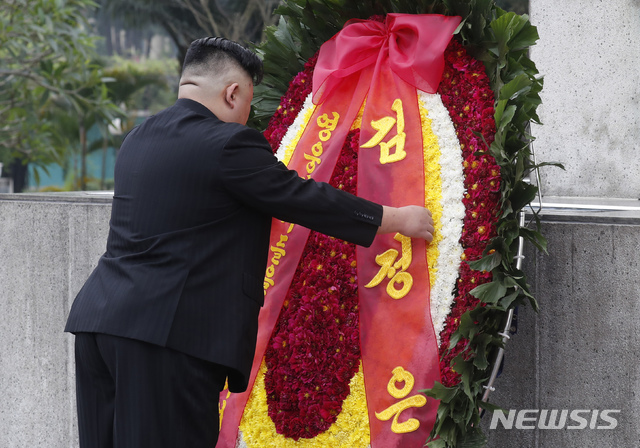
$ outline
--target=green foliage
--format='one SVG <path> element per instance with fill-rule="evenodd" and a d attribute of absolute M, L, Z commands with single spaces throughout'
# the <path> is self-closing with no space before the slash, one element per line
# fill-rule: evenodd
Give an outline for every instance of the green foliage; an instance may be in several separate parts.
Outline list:
<path fill-rule="evenodd" d="M 519 216 L 523 208 L 533 201 L 537 193 L 537 187 L 528 183 L 530 172 L 538 167 L 532 164 L 531 143 L 534 137 L 529 134 L 529 122 L 541 123 L 535 111 L 541 103 L 539 94 L 544 84 L 528 54 L 528 50 L 539 39 L 536 29 L 529 21 L 528 17 L 505 11 L 493 5 L 478 1 L 468 3 L 469 8 L 460 32 L 462 39 L 476 57 L 484 62 L 495 96 L 495 116 L 497 131 L 489 150 L 501 167 L 502 213 L 497 227 L 498 235 L 489 244 L 482 259 L 468 263 L 472 269 L 492 272 L 492 282 L 475 287 L 471 294 L 480 300 L 480 306 L 462 316 L 459 328 L 451 340 L 452 345 L 465 340 L 466 355 L 455 358 L 455 370 L 463 376 L 457 392 L 467 405 L 441 403 L 438 425 L 448 430 L 436 444 L 430 442 L 429 447 L 451 447 L 458 446 L 481 447 L 487 444 L 479 430 L 480 409 L 493 410 L 494 406 L 480 401 L 484 391 L 480 386 L 486 382 L 490 372 L 488 359 L 502 344 L 502 339 L 498 334 L 502 329 L 505 314 L 512 308 L 528 301 L 536 311 L 538 306 L 531 293 L 524 274 L 513 265 L 512 261 L 517 253 L 520 237 L 531 242 L 539 249 L 546 252 L 546 241 L 539 231 L 520 226 Z M 435 388 L 428 395 L 439 398 L 444 394 Z"/>
<path fill-rule="evenodd" d="M 177 89 L 179 77 L 179 63 L 174 59 L 148 60 L 137 62 L 116 57 L 110 61 L 109 66 L 105 68 L 104 75 L 110 80 L 107 84 L 109 97 L 117 104 L 127 110 L 149 110 L 152 114 L 173 104 L 177 96 Z"/>
<path fill-rule="evenodd" d="M 441 401 L 432 437 L 440 437 L 428 443 L 431 448 L 467 447 L 478 448 L 485 446 L 486 438 L 480 428 L 480 409 L 493 410 L 495 406 L 482 401 L 485 385 L 490 375 L 492 355 L 502 346 L 501 333 L 507 311 L 521 304 L 530 303 L 537 311 L 537 304 L 531 293 L 524 274 L 512 262 L 517 251 L 520 238 L 529 241 L 542 251 L 546 251 L 546 240 L 538 231 L 521 226 L 519 217 L 522 211 L 536 196 L 537 188 L 527 182 L 530 172 L 538 167 L 532 164 L 530 122 L 540 123 L 536 111 L 541 102 L 539 94 L 544 84 L 534 64 L 528 57 L 528 50 L 538 39 L 537 31 L 526 15 L 519 15 L 499 9 L 492 0 L 435 0 L 431 1 L 387 0 L 284 0 L 276 12 L 281 15 L 279 25 L 268 28 L 266 41 L 256 48 L 264 59 L 265 75 L 263 83 L 255 89 L 254 109 L 251 124 L 261 130 L 266 127 L 291 79 L 302 69 L 305 62 L 317 52 L 320 46 L 342 28 L 346 20 L 393 12 L 412 13 L 438 13 L 461 16 L 463 20 L 457 31 L 458 37 L 472 55 L 484 63 L 495 97 L 495 117 L 497 132 L 489 150 L 501 168 L 502 213 L 497 226 L 497 235 L 488 245 L 482 259 L 469 263 L 472 269 L 492 272 L 492 282 L 477 287 L 471 293 L 480 300 L 480 305 L 461 316 L 459 328 L 451 337 L 451 347 L 464 340 L 466 350 L 453 361 L 455 371 L 461 375 L 461 383 L 449 389 L 438 383 L 424 394 Z"/>
<path fill-rule="evenodd" d="M 86 31 L 85 12 L 95 6 L 90 0 L 5 0 L 0 5 L 0 149 L 4 159 L 17 159 L 43 166 L 52 162 L 59 162 L 65 157 L 65 137 L 51 117 L 62 109 L 72 116 L 96 115 L 107 121 L 117 116 L 119 111 L 109 99 L 100 66 L 94 64 L 93 39 Z"/>
<path fill-rule="evenodd" d="M 101 150 L 105 151 L 109 147 L 120 147 L 122 137 L 135 126 L 136 110 L 142 103 L 136 99 L 137 94 L 151 88 L 156 92 L 170 91 L 170 95 L 163 95 L 165 102 L 157 102 L 159 97 L 154 97 L 148 104 L 162 109 L 172 104 L 176 99 L 170 86 L 177 86 L 177 62 L 173 60 L 167 61 L 157 61 L 135 62 L 115 57 L 108 65 L 102 68 L 106 89 L 105 95 L 108 100 L 120 107 L 121 112 L 118 116 L 119 132 L 113 133 L 108 130 L 112 123 L 101 114 L 89 113 L 74 114 L 69 103 L 59 104 L 57 108 L 49 111 L 47 117 L 55 126 L 57 132 L 53 135 L 59 146 L 67 147 L 67 156 L 63 163 L 70 164 L 69 155 L 75 154 L 77 159 L 81 159 L 81 166 L 72 168 L 66 166 L 69 173 L 66 180 L 66 187 L 72 190 L 99 189 L 95 186 L 100 183 L 103 189 L 108 187 L 103 175 L 101 180 L 92 179 L 87 176 L 84 158 L 91 152 Z M 97 130 L 100 135 L 91 142 L 88 136 L 91 129 Z M 105 62 L 95 63 L 102 66 Z"/>

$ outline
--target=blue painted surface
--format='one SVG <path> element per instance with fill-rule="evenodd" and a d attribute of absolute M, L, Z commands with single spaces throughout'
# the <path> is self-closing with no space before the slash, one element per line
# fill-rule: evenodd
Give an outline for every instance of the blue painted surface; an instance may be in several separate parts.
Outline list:
<path fill-rule="evenodd" d="M 75 171 L 80 176 L 81 161 L 79 156 L 75 156 L 68 159 L 66 173 L 60 165 L 56 164 L 51 164 L 46 167 L 48 174 L 43 169 L 39 169 L 40 184 L 36 184 L 36 179 L 33 166 L 29 166 L 29 175 L 28 190 L 34 190 L 46 187 L 57 187 L 62 189 L 65 185 L 65 183 Z M 87 177 L 95 179 L 99 182 L 101 177 L 103 156 L 102 150 L 98 150 L 91 153 L 86 157 L 87 173 Z M 107 150 L 106 161 L 105 180 L 113 182 L 116 153 L 116 148 L 110 147 Z M 74 171 L 74 163 L 77 168 Z"/>
<path fill-rule="evenodd" d="M 74 177 L 79 177 L 81 169 L 81 157 L 77 154 L 69 154 L 68 158 L 63 167 L 58 164 L 51 164 L 46 166 L 46 170 L 41 168 L 36 168 L 32 165 L 29 166 L 29 171 L 27 183 L 24 191 L 29 191 L 40 190 L 47 187 L 52 187 L 63 190 L 65 189 L 65 184 L 70 185 Z M 88 189 L 95 189 L 99 187 L 102 174 L 103 154 L 102 147 L 89 153 L 86 157 L 87 176 L 90 184 Z M 113 147 L 108 147 L 105 159 L 105 180 L 108 185 L 113 185 L 114 171 L 117 149 Z M 103 139 L 97 128 L 91 128 L 87 134 L 88 146 L 90 147 L 95 141 Z M 135 125 L 138 125 L 146 119 L 146 116 L 138 116 L 135 121 Z M 36 180 L 34 170 L 38 170 L 39 178 L 39 184 Z"/>

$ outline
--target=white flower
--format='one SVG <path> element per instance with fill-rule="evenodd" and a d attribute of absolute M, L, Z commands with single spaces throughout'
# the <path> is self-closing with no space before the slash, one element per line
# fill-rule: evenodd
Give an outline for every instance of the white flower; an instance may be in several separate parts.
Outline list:
<path fill-rule="evenodd" d="M 302 108 L 285 134 L 278 149 L 275 154 L 277 158 L 287 164 L 290 159 L 295 147 L 294 145 L 298 142 L 316 106 L 312 102 L 312 94 L 309 94 L 305 100 Z"/>
<path fill-rule="evenodd" d="M 433 268 L 437 269 L 434 285 L 431 291 L 431 316 L 436 336 L 440 344 L 440 334 L 444 327 L 446 317 L 450 312 L 454 297 L 454 290 L 463 249 L 459 241 L 461 236 L 465 209 L 462 203 L 464 192 L 464 175 L 462 167 L 462 152 L 449 113 L 438 94 L 428 94 L 424 92 L 419 92 L 419 100 L 420 106 L 426 109 L 427 115 L 431 122 L 432 133 L 437 137 L 441 155 L 440 159 L 442 188 L 442 203 L 441 233 L 442 239 L 438 246 L 439 256 Z"/>

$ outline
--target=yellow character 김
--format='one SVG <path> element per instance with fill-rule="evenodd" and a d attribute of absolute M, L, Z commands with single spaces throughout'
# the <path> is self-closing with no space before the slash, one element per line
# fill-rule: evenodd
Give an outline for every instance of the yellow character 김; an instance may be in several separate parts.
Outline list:
<path fill-rule="evenodd" d="M 380 144 L 380 163 L 383 164 L 397 162 L 403 160 L 406 156 L 405 148 L 406 134 L 404 131 L 405 125 L 404 113 L 401 99 L 397 99 L 393 102 L 392 109 L 396 114 L 396 119 L 390 116 L 384 117 L 379 120 L 372 120 L 371 125 L 377 132 L 370 140 L 361 146 L 363 148 L 372 148 Z M 392 138 L 387 142 L 381 142 L 385 138 L 392 128 L 397 122 L 397 135 Z M 390 149 L 395 146 L 395 152 L 391 155 Z"/>

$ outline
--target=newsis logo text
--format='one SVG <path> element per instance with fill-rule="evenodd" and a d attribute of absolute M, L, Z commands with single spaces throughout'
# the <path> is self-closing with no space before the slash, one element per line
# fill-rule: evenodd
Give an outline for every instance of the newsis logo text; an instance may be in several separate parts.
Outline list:
<path fill-rule="evenodd" d="M 622 410 L 593 410 L 583 409 L 571 410 L 523 409 L 518 411 L 512 409 L 507 412 L 498 410 L 494 411 L 490 425 L 490 429 L 497 429 L 499 424 L 505 429 L 573 429 L 577 430 L 584 429 L 616 429 L 618 422 L 614 415 L 620 413 Z"/>

